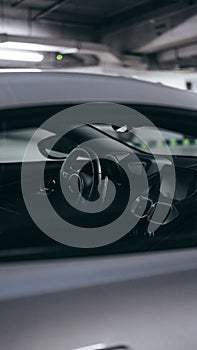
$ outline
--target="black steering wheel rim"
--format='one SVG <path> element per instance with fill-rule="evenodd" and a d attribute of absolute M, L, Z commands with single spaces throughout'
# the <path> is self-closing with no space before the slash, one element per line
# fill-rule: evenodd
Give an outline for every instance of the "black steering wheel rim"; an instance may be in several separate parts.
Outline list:
<path fill-rule="evenodd" d="M 79 146 L 72 150 L 62 165 L 60 172 L 60 176 L 62 176 L 66 186 L 70 186 L 72 192 L 72 181 L 75 176 L 78 181 L 79 190 L 82 195 L 86 194 L 85 195 L 85 199 L 89 200 L 93 199 L 95 194 L 98 195 L 98 187 L 101 182 L 102 176 L 101 166 L 99 158 L 95 151 L 87 147 L 81 147 Z M 89 187 L 87 191 L 86 185 L 87 175 L 85 176 L 84 170 L 87 165 L 88 164 L 91 169 L 91 185 L 90 182 L 90 175 L 88 179 L 89 181 Z M 76 180 L 74 185 L 76 187 Z M 78 162 L 79 166 L 76 166 Z"/>

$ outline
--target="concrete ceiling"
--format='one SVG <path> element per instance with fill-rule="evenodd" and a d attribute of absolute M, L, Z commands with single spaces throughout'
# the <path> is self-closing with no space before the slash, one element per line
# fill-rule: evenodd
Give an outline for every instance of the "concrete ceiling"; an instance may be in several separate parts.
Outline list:
<path fill-rule="evenodd" d="M 0 0 L 0 33 L 38 37 L 56 39 L 74 43 L 78 48 L 82 47 L 85 43 L 89 43 L 89 54 L 94 56 L 94 51 L 90 45 L 97 45 L 95 52 L 96 57 L 100 46 L 103 53 L 105 47 L 117 58 L 118 62 L 124 66 L 146 64 L 147 68 L 155 67 L 160 68 L 183 66 L 187 66 L 197 67 L 197 53 L 195 43 L 197 46 L 197 0 L 94 0 Z M 85 64 L 82 56 L 73 56 L 73 65 Z M 72 56 L 68 58 L 70 66 L 72 64 Z M 183 55 L 185 44 L 187 55 Z M 91 64 L 91 59 L 85 63 Z M 81 55 L 86 53 L 80 52 Z M 63 64 L 67 64 L 65 60 Z"/>

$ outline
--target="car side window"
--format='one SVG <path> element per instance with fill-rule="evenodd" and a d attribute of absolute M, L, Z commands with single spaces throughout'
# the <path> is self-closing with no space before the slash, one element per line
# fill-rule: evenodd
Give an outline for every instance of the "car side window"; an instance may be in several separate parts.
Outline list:
<path fill-rule="evenodd" d="M 131 129 L 133 130 L 128 130 L 126 125 L 119 127 L 113 125 L 96 124 L 98 125 L 93 125 L 107 134 L 114 137 L 130 146 L 149 153 L 149 152 L 160 155 L 166 155 L 166 144 L 168 147 L 172 155 L 183 156 L 197 156 L 197 138 L 183 134 L 183 133 L 172 131 L 166 129 L 160 128 L 153 128 L 148 126 L 136 128 Z"/>
<path fill-rule="evenodd" d="M 26 148 L 30 140 L 32 140 L 31 145 L 31 159 L 28 161 L 37 161 L 46 160 L 43 156 L 39 151 L 37 145 L 39 141 L 44 139 L 54 134 L 46 130 L 40 129 L 36 132 L 37 129 L 32 127 L 32 128 L 21 129 L 7 130 L 0 132 L 0 163 L 9 163 L 22 162 Z"/>
<path fill-rule="evenodd" d="M 155 154 L 165 154 L 165 149 L 166 143 L 169 148 L 172 155 L 185 156 L 197 156 L 197 138 L 191 137 L 178 132 L 175 132 L 163 129 L 159 129 L 159 130 L 163 137 L 163 141 L 160 139 L 158 139 L 158 132 L 150 127 L 141 127 L 139 131 L 136 127 L 131 134 L 130 140 L 127 141 L 128 144 L 147 151 L 151 148 L 152 152 Z M 146 135 L 145 139 L 147 140 L 146 143 L 142 141 L 143 137 L 143 134 Z"/>

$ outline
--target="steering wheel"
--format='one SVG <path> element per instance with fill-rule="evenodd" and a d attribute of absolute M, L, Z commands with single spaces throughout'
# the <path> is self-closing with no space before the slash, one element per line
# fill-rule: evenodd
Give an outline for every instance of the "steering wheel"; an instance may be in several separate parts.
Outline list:
<path fill-rule="evenodd" d="M 98 199 L 100 196 L 98 189 L 101 184 L 102 177 L 101 166 L 100 161 L 97 155 L 93 150 L 86 147 L 78 147 L 73 149 L 66 159 L 62 165 L 60 172 L 61 182 L 63 188 L 63 192 L 67 194 L 70 202 L 74 205 L 84 205 L 87 201 L 92 202 Z"/>
<path fill-rule="evenodd" d="M 116 182 L 117 168 L 118 164 L 114 160 L 109 157 L 100 160 L 95 151 L 87 147 L 81 147 L 79 146 L 72 150 L 61 166 L 60 175 L 61 188 L 67 203 L 66 216 L 68 221 L 83 227 L 97 227 L 106 225 L 118 218 L 124 210 L 129 197 L 129 188 L 127 182 L 128 182 L 123 176 L 123 181 L 124 185 L 120 184 L 118 180 Z M 61 205 L 61 210 L 65 210 L 64 209 Z M 106 160 L 109 166 L 106 166 Z"/>

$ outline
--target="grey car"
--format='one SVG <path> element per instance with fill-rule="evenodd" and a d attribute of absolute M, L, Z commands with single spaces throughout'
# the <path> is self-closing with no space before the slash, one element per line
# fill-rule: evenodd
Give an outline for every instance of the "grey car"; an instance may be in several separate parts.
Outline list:
<path fill-rule="evenodd" d="M 76 350 L 127 350 L 178 350 L 185 349 L 196 350 L 197 338 L 196 328 L 197 318 L 197 224 L 196 217 L 197 189 L 197 96 L 193 93 L 130 79 L 91 75 L 44 72 L 40 73 L 1 73 L 0 86 L 0 121 L 1 125 L 0 142 L 0 215 L 1 219 L 0 238 L 0 330 L 1 348 L 5 350 Z M 127 216 L 117 234 L 108 238 L 99 234 L 103 228 L 109 228 L 125 211 L 129 202 L 129 193 L 135 193 Z M 62 236 L 54 213 L 73 226 L 78 228 L 81 233 L 77 240 L 69 230 Z M 110 185 L 113 181 L 117 193 L 114 198 L 114 204 L 110 202 Z M 62 194 L 61 182 L 65 188 L 72 203 L 65 203 Z M 137 124 L 131 126 L 125 121 L 129 114 Z M 131 221 L 136 224 L 124 233 L 124 226 Z M 44 205 L 46 197 L 54 211 L 49 211 Z M 80 123 L 74 121 L 71 129 L 72 116 L 81 117 Z M 95 112 L 91 123 L 85 112 Z M 96 201 L 100 210 L 91 211 Z M 55 117 L 59 123 L 47 122 Z M 132 185 L 128 179 L 128 174 L 132 174 Z M 98 239 L 93 238 L 95 227 Z M 139 179 L 147 179 L 138 186 Z M 61 125 L 62 116 L 68 116 Z M 64 123 L 67 133 L 63 133 Z M 159 214 L 155 217 L 156 207 Z"/>

